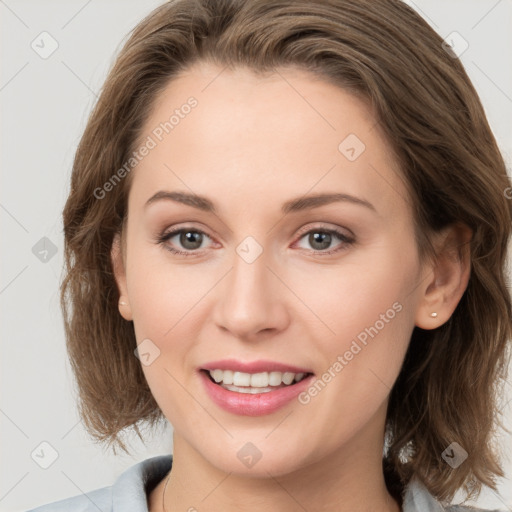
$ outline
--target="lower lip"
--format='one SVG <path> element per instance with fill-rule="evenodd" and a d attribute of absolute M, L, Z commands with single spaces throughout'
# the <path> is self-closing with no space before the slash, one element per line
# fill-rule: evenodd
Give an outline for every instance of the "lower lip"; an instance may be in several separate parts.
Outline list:
<path fill-rule="evenodd" d="M 298 383 L 267 392 L 255 394 L 241 393 L 228 390 L 219 385 L 212 382 L 207 373 L 200 370 L 200 376 L 203 381 L 207 392 L 212 401 L 223 409 L 231 413 L 247 416 L 258 416 L 273 413 L 288 404 L 310 385 L 314 375 L 305 378 Z"/>

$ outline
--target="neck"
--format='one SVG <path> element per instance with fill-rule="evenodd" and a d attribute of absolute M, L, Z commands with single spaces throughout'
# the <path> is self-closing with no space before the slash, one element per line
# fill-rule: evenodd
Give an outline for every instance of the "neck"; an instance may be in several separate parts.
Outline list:
<path fill-rule="evenodd" d="M 150 498 L 150 511 L 162 512 L 163 490 L 166 483 L 165 502 L 165 511 L 183 510 L 192 511 L 206 508 L 211 512 L 251 511 L 282 512 L 295 512 L 299 510 L 313 510 L 321 512 L 348 512 L 376 510 L 383 512 L 400 512 L 400 507 L 387 490 L 382 469 L 382 442 L 370 447 L 365 439 L 333 452 L 327 457 L 285 475 L 274 476 L 268 471 L 268 478 L 257 478 L 222 471 L 203 458 L 184 438 L 175 433 L 173 463 L 170 479 L 164 478 Z"/>

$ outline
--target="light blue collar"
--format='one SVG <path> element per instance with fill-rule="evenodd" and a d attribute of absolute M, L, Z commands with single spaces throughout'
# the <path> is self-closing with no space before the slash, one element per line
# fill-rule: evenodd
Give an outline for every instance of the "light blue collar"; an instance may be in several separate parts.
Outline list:
<path fill-rule="evenodd" d="M 406 488 L 404 496 L 402 508 L 403 512 L 444 512 L 445 508 L 432 496 L 424 485 L 418 479 L 412 478 Z"/>

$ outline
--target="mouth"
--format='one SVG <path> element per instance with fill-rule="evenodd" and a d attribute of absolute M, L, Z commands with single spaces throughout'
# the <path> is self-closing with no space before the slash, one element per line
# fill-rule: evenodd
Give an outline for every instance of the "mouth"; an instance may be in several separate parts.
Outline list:
<path fill-rule="evenodd" d="M 224 389 L 232 392 L 248 394 L 254 394 L 269 393 L 285 387 L 292 387 L 314 374 L 307 372 L 296 372 L 267 371 L 252 373 L 238 371 L 227 369 L 216 368 L 211 370 L 205 369 L 200 369 L 209 379 L 213 383 Z"/>
<path fill-rule="evenodd" d="M 233 359 L 226 359 L 208 363 L 198 369 L 206 394 L 212 402 L 229 413 L 244 416 L 258 416 L 270 414 L 294 402 L 295 398 L 309 386 L 314 379 L 314 374 L 306 368 L 289 365 L 269 360 L 259 360 L 250 362 Z"/>

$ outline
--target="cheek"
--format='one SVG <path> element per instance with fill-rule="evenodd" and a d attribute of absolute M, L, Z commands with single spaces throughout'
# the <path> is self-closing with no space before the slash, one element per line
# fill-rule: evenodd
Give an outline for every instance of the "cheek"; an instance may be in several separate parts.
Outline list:
<path fill-rule="evenodd" d="M 320 338 L 322 344 L 328 353 L 347 350 L 354 339 L 358 338 L 362 344 L 369 339 L 396 339 L 404 337 L 404 326 L 410 326 L 412 312 L 405 307 L 412 299 L 412 292 L 416 286 L 417 264 L 413 256 L 409 262 L 403 261 L 402 256 L 388 247 L 348 260 L 338 267 L 322 271 L 323 275 L 317 272 L 312 274 L 297 287 L 297 294 L 307 298 L 307 304 L 321 322 L 325 336 Z"/>
<path fill-rule="evenodd" d="M 345 402 L 348 409 L 360 412 L 358 402 L 368 405 L 368 410 L 374 409 L 378 402 L 384 400 L 393 385 L 400 370 L 414 326 L 414 291 L 418 267 L 413 245 L 410 260 L 406 260 L 389 244 L 346 265 L 322 281 L 321 289 L 308 284 L 308 303 L 313 311 L 319 311 L 325 336 L 316 336 L 316 345 L 326 372 L 319 376 L 324 383 L 337 382 L 326 387 L 332 395 L 329 399 Z"/>
<path fill-rule="evenodd" d="M 354 438 L 369 424 L 373 424 L 372 418 L 380 414 L 384 418 L 387 398 L 400 371 L 414 325 L 412 307 L 405 303 L 404 298 L 398 291 L 392 289 L 390 294 L 369 294 L 364 301 L 350 300 L 342 301 L 340 312 L 332 320 L 336 334 L 326 338 L 318 339 L 318 352 L 322 354 L 323 367 L 315 382 L 299 398 L 311 423 L 312 431 L 320 433 L 326 444 L 332 448 L 345 440 Z M 337 425 L 335 430 L 325 425 Z"/>
<path fill-rule="evenodd" d="M 134 247 L 128 255 L 127 284 L 135 334 L 137 340 L 142 368 L 155 400 L 164 411 L 172 411 L 173 419 L 185 415 L 190 407 L 190 395 L 184 391 L 183 386 L 187 387 L 194 351 L 203 319 L 197 316 L 203 314 L 201 300 L 215 282 L 215 277 L 209 272 L 199 266 L 171 264 L 164 248 L 158 247 L 147 247 L 143 249 Z"/>
<path fill-rule="evenodd" d="M 158 246 L 133 251 L 127 275 L 127 283 L 137 339 L 141 337 L 154 337 L 158 339 L 170 338 L 174 335 L 174 331 L 185 325 L 190 325 L 190 314 L 198 302 L 212 284 L 209 274 L 198 267 L 172 264 L 164 248 Z"/>

